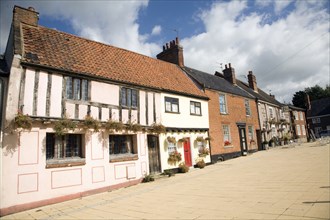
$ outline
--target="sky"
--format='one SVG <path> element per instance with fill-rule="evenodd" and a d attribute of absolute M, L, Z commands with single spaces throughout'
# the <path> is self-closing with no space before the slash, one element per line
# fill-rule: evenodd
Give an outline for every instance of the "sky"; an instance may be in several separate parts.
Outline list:
<path fill-rule="evenodd" d="M 164 44 L 178 37 L 184 50 L 184 61 L 186 66 L 212 74 L 216 71 L 221 71 L 225 64 L 231 63 L 235 70 L 237 78 L 243 81 L 247 81 L 247 72 L 252 70 L 257 79 L 258 87 L 269 93 L 274 94 L 279 102 L 291 102 L 294 93 L 308 87 L 319 85 L 324 88 L 330 81 L 330 40 L 329 29 L 330 0 L 266 0 L 244 1 L 184 0 L 179 1 L 169 0 L 138 0 L 134 1 L 124 0 L 80 1 L 56 0 L 27 0 L 21 1 L 11 0 L 0 0 L 0 54 L 4 53 L 6 46 L 11 23 L 13 6 L 18 5 L 26 8 L 32 5 L 39 13 L 39 24 L 46 27 L 55 29 L 107 44 L 126 49 L 155 58 L 157 54 L 161 52 Z"/>

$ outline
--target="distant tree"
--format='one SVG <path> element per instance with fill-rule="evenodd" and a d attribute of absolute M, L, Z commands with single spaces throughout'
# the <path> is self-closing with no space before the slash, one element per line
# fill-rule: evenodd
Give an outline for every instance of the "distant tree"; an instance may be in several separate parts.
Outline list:
<path fill-rule="evenodd" d="M 296 92 L 293 96 L 292 102 L 294 106 L 302 108 L 306 108 L 305 99 L 306 93 L 303 91 L 300 91 Z"/>
<path fill-rule="evenodd" d="M 304 91 L 299 91 L 294 94 L 292 100 L 293 105 L 297 107 L 306 108 L 306 104 L 305 102 L 306 98 L 306 94 L 308 94 L 310 98 L 311 102 L 313 100 L 323 99 L 322 98 L 330 97 L 330 85 L 326 85 L 325 89 L 324 89 L 318 85 L 316 85 L 312 87 L 305 88 Z"/>

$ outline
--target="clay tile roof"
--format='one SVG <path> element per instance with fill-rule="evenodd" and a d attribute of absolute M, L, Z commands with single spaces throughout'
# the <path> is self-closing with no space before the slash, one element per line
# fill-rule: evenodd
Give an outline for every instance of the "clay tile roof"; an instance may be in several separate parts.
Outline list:
<path fill-rule="evenodd" d="M 74 73 L 95 76 L 105 78 L 114 81 L 142 86 L 168 92 L 172 92 L 207 99 L 206 95 L 196 87 L 190 78 L 176 65 L 126 50 L 82 38 L 76 36 L 40 26 L 36 27 L 22 24 L 23 48 L 23 63 L 47 67 L 62 71 L 68 71 Z"/>

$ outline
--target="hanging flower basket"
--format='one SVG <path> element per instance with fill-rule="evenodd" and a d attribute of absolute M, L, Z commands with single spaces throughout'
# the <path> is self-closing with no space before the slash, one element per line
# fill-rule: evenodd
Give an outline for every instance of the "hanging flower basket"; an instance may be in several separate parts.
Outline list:
<path fill-rule="evenodd" d="M 205 139 L 202 137 L 197 137 L 196 140 L 196 142 L 203 142 Z"/>
<path fill-rule="evenodd" d="M 210 151 L 209 153 L 209 148 L 203 147 L 202 146 L 199 150 L 199 156 L 202 157 L 207 157 L 205 156 L 209 155 Z"/>
<path fill-rule="evenodd" d="M 174 143 L 175 145 L 176 141 L 176 138 L 172 136 L 168 136 L 167 139 L 166 139 L 168 143 Z"/>
<path fill-rule="evenodd" d="M 182 138 L 177 141 L 179 142 L 185 142 L 189 140 L 188 138 Z"/>

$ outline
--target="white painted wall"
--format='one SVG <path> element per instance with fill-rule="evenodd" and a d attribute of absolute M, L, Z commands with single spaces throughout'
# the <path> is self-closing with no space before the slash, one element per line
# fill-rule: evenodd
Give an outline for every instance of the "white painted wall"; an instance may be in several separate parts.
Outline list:
<path fill-rule="evenodd" d="M 94 102 L 102 103 L 106 104 L 119 105 L 119 86 L 101 82 L 91 81 L 91 101 Z"/>
<path fill-rule="evenodd" d="M 208 113 L 208 102 L 205 100 L 197 99 L 184 96 L 168 94 L 169 93 L 161 93 L 160 99 L 161 101 L 160 107 L 161 109 L 161 121 L 163 125 L 167 127 L 188 128 L 209 128 Z M 179 114 L 173 113 L 165 113 L 165 97 L 179 98 Z M 202 114 L 201 116 L 191 115 L 190 112 L 190 101 L 201 102 L 201 110 Z"/>

